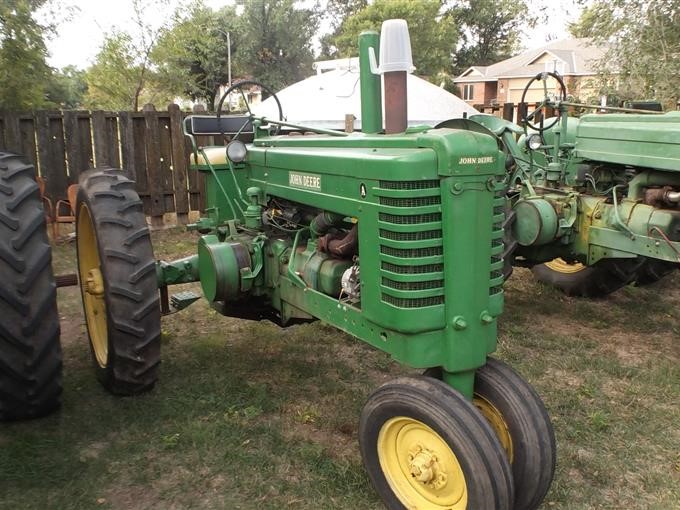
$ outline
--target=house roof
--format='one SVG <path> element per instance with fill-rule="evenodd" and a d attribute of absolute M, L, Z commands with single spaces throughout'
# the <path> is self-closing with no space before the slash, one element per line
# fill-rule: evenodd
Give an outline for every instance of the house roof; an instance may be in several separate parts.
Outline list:
<path fill-rule="evenodd" d="M 488 81 L 495 81 L 501 78 L 522 77 L 529 77 L 545 70 L 545 62 L 535 63 L 546 54 L 558 63 L 563 69 L 559 72 L 563 75 L 588 75 L 595 74 L 595 66 L 597 61 L 603 57 L 606 49 L 601 46 L 595 46 L 590 38 L 581 38 L 579 39 L 565 39 L 552 42 L 542 47 L 526 51 L 516 56 L 488 66 L 473 66 L 469 68 L 453 81 L 457 83 Z"/>
<path fill-rule="evenodd" d="M 327 128 L 344 128 L 345 114 L 353 114 L 356 118 L 355 129 L 360 129 L 361 119 L 361 110 L 359 76 L 359 63 L 357 58 L 317 62 L 314 67 L 316 74 L 277 92 L 285 116 L 289 122 Z M 428 124 L 433 125 L 448 119 L 462 117 L 464 112 L 470 115 L 479 113 L 461 99 L 441 88 L 410 73 L 407 78 L 408 112 L 408 125 Z M 270 97 L 252 109 L 255 114 L 274 118 L 278 115 L 274 99 Z"/>

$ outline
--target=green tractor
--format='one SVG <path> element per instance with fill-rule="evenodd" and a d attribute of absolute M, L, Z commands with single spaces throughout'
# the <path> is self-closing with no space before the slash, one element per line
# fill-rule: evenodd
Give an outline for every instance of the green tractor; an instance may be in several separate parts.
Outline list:
<path fill-rule="evenodd" d="M 680 116 L 680 112 L 663 113 L 652 110 L 592 106 L 568 101 L 565 87 L 560 75 L 553 73 L 539 73 L 525 86 L 524 95 L 534 81 L 542 81 L 545 94 L 545 100 L 524 117 L 524 129 L 490 115 L 471 115 L 466 127 L 486 130 L 498 136 L 509 158 L 507 181 L 510 231 L 506 263 L 529 267 L 539 280 L 574 296 L 598 297 L 605 296 L 628 284 L 645 285 L 653 283 L 680 267 Z M 594 108 L 607 113 L 585 115 L 579 118 L 568 116 L 571 108 Z M 559 113 L 553 118 L 543 119 L 539 112 L 545 106 Z M 559 89 L 555 95 L 548 92 L 548 82 L 552 78 Z M 460 120 L 447 123 L 454 126 Z"/>
<path fill-rule="evenodd" d="M 136 185 L 117 169 L 96 169 L 82 174 L 76 209 L 78 273 L 93 361 L 99 380 L 112 394 L 131 395 L 150 390 L 157 380 L 160 357 L 161 316 L 187 307 L 199 297 L 187 291 L 169 295 L 168 286 L 199 281 L 204 297 L 220 314 L 251 320 L 268 319 L 282 326 L 320 319 L 385 352 L 407 366 L 425 371 L 421 377 L 400 377 L 379 387 L 367 399 L 359 423 L 359 444 L 366 471 L 378 494 L 389 509 L 536 509 L 553 481 L 556 457 L 554 432 L 546 409 L 534 389 L 510 367 L 490 355 L 496 350 L 498 316 L 503 312 L 505 258 L 530 265 L 561 258 L 595 266 L 603 261 L 640 258 L 671 261 L 680 238 L 672 211 L 644 204 L 648 224 L 640 226 L 635 206 L 616 196 L 622 185 L 612 180 L 614 194 L 583 193 L 595 171 L 579 144 L 543 127 L 540 147 L 529 149 L 514 140 L 518 127 L 485 117 L 455 121 L 438 126 L 407 127 L 405 85 L 410 59 L 405 22 L 392 19 L 384 25 L 382 38 L 374 31 L 360 35 L 362 132 L 349 133 L 295 125 L 280 119 L 222 114 L 222 103 L 235 86 L 225 92 L 215 117 L 190 116 L 184 129 L 193 146 L 192 169 L 206 174 L 206 216 L 189 227 L 200 234 L 195 255 L 176 261 L 156 261 Z M 38 196 L 31 182 L 32 168 L 14 155 L 0 154 L 0 229 L 0 273 L 8 283 L 0 290 L 0 419 L 16 419 L 44 415 L 58 407 L 61 371 L 54 281 Z M 640 179 L 626 166 L 628 196 L 637 197 L 657 187 L 656 172 L 639 170 Z M 200 135 L 229 136 L 228 146 L 200 147 L 195 140 Z M 385 129 L 382 112 L 382 79 L 385 83 Z M 593 177 L 597 190 L 606 185 L 603 177 Z M 664 199 L 675 198 L 672 179 Z M 629 234 L 643 229 L 646 241 Z M 552 135 L 556 149 L 547 154 Z"/>

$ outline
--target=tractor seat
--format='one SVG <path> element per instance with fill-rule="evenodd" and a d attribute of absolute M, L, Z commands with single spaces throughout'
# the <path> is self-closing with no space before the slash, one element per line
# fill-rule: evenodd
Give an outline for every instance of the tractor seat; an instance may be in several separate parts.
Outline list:
<path fill-rule="evenodd" d="M 249 115 L 235 115 L 223 116 L 218 119 L 216 116 L 202 115 L 193 115 L 189 117 L 188 129 L 190 134 L 197 136 L 221 136 L 219 135 L 234 136 L 240 131 L 239 138 L 245 141 L 251 141 L 254 133 L 251 120 Z"/>

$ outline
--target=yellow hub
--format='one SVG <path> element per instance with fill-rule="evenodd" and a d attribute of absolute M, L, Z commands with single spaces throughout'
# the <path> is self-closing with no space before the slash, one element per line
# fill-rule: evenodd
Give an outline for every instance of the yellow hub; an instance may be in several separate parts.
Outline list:
<path fill-rule="evenodd" d="M 459 462 L 449 445 L 428 425 L 409 417 L 395 417 L 384 423 L 378 435 L 377 448 L 380 465 L 386 479 L 392 490 L 405 507 L 411 510 L 419 509 L 438 510 L 457 510 L 466 508 L 468 496 L 465 478 Z"/>
<path fill-rule="evenodd" d="M 549 262 L 546 262 L 545 265 L 550 269 L 557 272 L 565 274 L 570 274 L 577 273 L 585 269 L 587 267 L 581 263 L 577 262 L 573 263 L 569 263 L 561 258 L 556 258 Z"/>
<path fill-rule="evenodd" d="M 514 458 L 513 443 L 507 424 L 500 411 L 489 401 L 480 395 L 476 393 L 473 398 L 473 403 L 479 410 L 491 426 L 505 451 L 508 457 L 509 462 L 512 464 Z"/>
<path fill-rule="evenodd" d="M 78 270 L 85 315 L 89 336 L 97 362 L 102 367 L 106 367 L 108 356 L 108 338 L 105 299 L 104 301 L 105 287 L 101 267 L 99 252 L 92 218 L 88 208 L 83 202 L 79 208 L 77 231 Z"/>

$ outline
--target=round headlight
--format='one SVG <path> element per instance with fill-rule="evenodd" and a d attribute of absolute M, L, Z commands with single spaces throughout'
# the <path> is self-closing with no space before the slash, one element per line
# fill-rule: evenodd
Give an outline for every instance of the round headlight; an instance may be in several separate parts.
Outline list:
<path fill-rule="evenodd" d="M 542 146 L 543 142 L 541 137 L 540 134 L 535 133 L 529 136 L 526 141 L 527 145 L 530 150 L 536 150 L 540 148 Z"/>
<path fill-rule="evenodd" d="M 227 158 L 234 163 L 240 163 L 244 161 L 246 157 L 247 153 L 246 145 L 242 141 L 238 140 L 234 140 L 229 142 L 226 148 Z"/>

